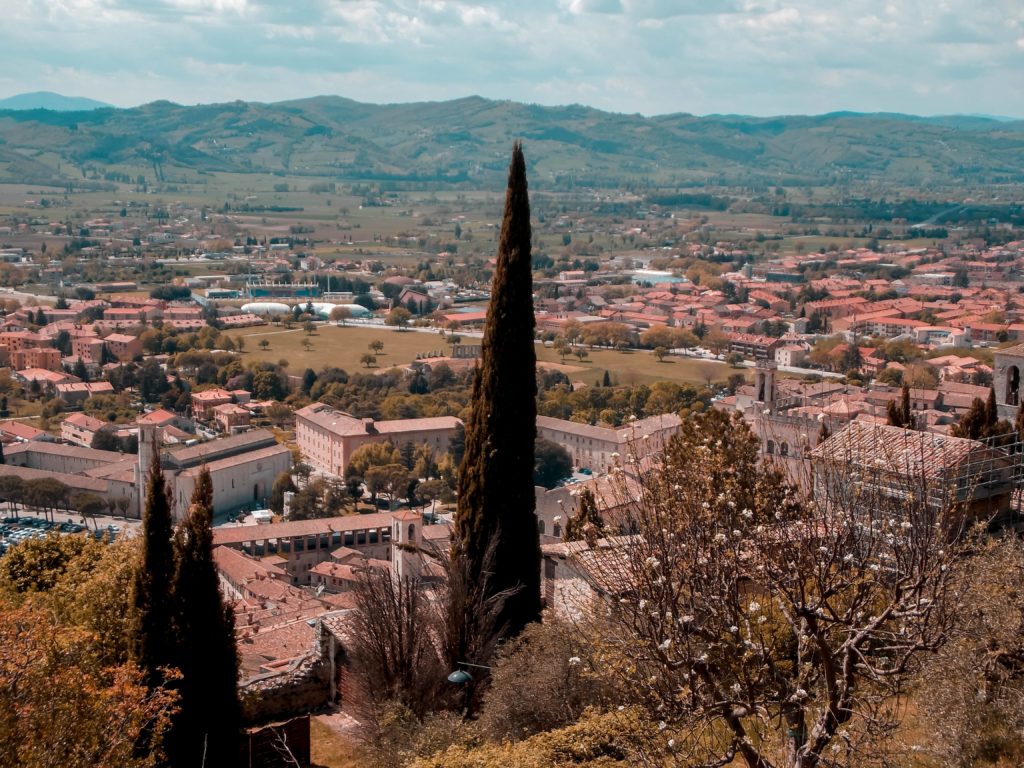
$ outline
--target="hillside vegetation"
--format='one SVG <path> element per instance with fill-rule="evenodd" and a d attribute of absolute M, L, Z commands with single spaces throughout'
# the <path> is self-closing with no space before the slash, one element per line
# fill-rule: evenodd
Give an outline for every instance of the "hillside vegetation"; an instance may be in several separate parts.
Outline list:
<path fill-rule="evenodd" d="M 666 115 L 652 117 L 609 113 L 581 106 L 546 107 L 472 97 L 448 102 L 383 105 L 364 104 L 338 97 L 321 97 L 271 104 L 237 102 L 186 107 L 162 101 L 130 109 L 108 108 L 77 112 L 41 110 L 0 111 L 0 181 L 43 183 L 74 181 L 129 169 L 150 168 L 159 180 L 189 172 L 257 172 L 345 179 L 420 181 L 477 185 L 501 180 L 511 140 L 518 137 L 529 145 L 533 174 L 538 186 L 640 182 L 659 185 L 748 184 L 827 185 L 856 180 L 876 180 L 891 184 L 940 186 L 1024 182 L 1024 124 L 973 117 L 920 118 L 902 115 L 838 113 L 819 116 L 770 117 Z"/>

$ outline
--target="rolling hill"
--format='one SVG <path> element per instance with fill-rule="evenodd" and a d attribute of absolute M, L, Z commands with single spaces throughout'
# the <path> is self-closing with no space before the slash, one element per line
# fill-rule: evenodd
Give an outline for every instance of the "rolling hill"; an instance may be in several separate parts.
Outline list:
<path fill-rule="evenodd" d="M 70 97 L 46 91 L 19 94 L 6 98 L 0 99 L 0 110 L 21 110 L 44 109 L 56 111 L 83 111 L 110 107 L 111 105 L 91 99 L 82 97 Z"/>
<path fill-rule="evenodd" d="M 82 178 L 83 169 L 94 175 L 121 169 L 153 168 L 160 179 L 186 170 L 273 173 L 350 180 L 391 180 L 491 186 L 504 175 L 511 141 L 521 137 L 528 149 L 533 183 L 539 185 L 641 183 L 663 186 L 714 183 L 743 184 L 827 184 L 852 180 L 923 186 L 1024 182 L 1024 121 L 1006 122 L 971 116 L 926 118 L 902 115 L 841 113 L 761 118 L 728 115 L 698 116 L 678 114 L 649 117 L 611 113 L 577 105 L 548 107 L 472 97 L 445 102 L 375 105 L 332 96 L 267 104 L 242 102 L 189 106 L 160 101 L 129 109 L 105 108 L 73 112 L 42 110 L 0 111 L 0 180 L 40 182 Z"/>

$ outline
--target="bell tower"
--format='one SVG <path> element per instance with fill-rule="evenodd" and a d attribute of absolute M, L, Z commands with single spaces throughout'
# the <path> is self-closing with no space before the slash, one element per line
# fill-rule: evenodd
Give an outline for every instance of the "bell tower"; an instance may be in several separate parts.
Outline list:
<path fill-rule="evenodd" d="M 138 503 L 138 518 L 142 517 L 146 494 L 146 483 L 150 467 L 155 455 L 159 455 L 159 448 L 161 436 L 161 431 L 158 426 L 151 424 L 141 424 L 139 428 L 138 441 L 138 459 L 134 469 L 136 492 Z"/>
<path fill-rule="evenodd" d="M 775 401 L 775 376 L 777 369 L 777 364 L 770 360 L 757 360 L 754 373 L 755 401 L 764 404 L 770 409 L 774 409 Z"/>

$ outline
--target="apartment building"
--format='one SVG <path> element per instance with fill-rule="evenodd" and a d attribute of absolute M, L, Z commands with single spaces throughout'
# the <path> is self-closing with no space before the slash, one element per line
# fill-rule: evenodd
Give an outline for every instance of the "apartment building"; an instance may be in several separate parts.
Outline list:
<path fill-rule="evenodd" d="M 361 419 L 334 409 L 323 403 L 315 403 L 296 411 L 296 439 L 300 450 L 308 463 L 317 469 L 335 475 L 343 475 L 353 452 L 363 445 L 376 442 L 392 442 L 396 447 L 408 443 L 429 445 L 437 455 L 446 452 L 451 438 L 461 425 L 461 420 L 451 416 L 383 421 L 367 418 Z"/>

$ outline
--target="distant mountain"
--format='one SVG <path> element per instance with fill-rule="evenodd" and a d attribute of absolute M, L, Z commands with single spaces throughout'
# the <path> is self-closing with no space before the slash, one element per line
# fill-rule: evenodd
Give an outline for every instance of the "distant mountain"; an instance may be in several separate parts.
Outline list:
<path fill-rule="evenodd" d="M 710 184 L 788 185 L 868 182 L 910 188 L 1024 182 L 1024 121 L 1003 122 L 972 116 L 919 117 L 894 114 L 833 113 L 828 115 L 775 117 L 664 115 L 649 117 L 611 113 L 579 105 L 548 107 L 473 97 L 443 102 L 376 105 L 328 96 L 269 104 L 241 102 L 188 106 L 161 101 L 130 109 L 104 109 L 74 113 L 37 110 L 0 112 L 0 180 L 33 182 L 133 177 L 146 166 L 158 180 L 193 179 L 202 172 L 272 173 L 346 180 L 421 182 L 469 186 L 501 185 L 512 140 L 524 140 L 534 187 L 631 183 L 666 187 Z"/>
<path fill-rule="evenodd" d="M 82 97 L 71 97 L 47 91 L 20 94 L 0 100 L 0 110 L 28 110 L 43 109 L 57 111 L 85 111 L 110 107 L 113 105 Z"/>

